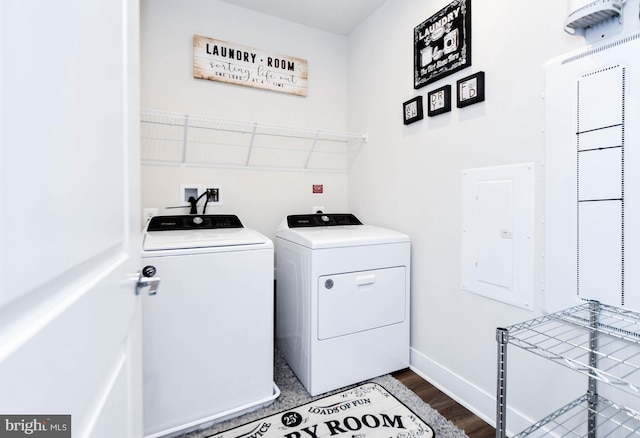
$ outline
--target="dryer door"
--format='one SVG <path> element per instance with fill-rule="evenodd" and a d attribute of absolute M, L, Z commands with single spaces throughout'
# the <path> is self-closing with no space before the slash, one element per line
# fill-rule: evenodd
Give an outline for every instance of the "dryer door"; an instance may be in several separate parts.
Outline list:
<path fill-rule="evenodd" d="M 318 340 L 324 340 L 402 322 L 406 319 L 406 281 L 405 266 L 324 276 L 318 277 Z"/>

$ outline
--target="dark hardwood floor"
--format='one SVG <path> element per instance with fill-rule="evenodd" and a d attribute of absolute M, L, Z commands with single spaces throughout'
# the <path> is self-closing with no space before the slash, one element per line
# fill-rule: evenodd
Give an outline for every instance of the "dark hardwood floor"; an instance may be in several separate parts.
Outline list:
<path fill-rule="evenodd" d="M 393 373 L 393 376 L 418 395 L 424 401 L 463 431 L 471 438 L 495 438 L 495 429 L 432 385 L 417 374 L 410 370 L 406 369 Z"/>

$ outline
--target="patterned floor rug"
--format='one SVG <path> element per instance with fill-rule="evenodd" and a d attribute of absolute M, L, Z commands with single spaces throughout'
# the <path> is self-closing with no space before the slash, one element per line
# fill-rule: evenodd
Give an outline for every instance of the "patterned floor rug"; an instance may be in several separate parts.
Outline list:
<path fill-rule="evenodd" d="M 379 384 L 371 382 L 322 398 L 299 407 L 258 420 L 212 436 L 211 438 L 304 438 L 347 437 L 410 437 L 433 438 L 435 434 L 432 428 Z"/>
<path fill-rule="evenodd" d="M 281 415 L 298 407 L 331 395 L 347 391 L 364 383 L 376 383 L 407 407 L 434 431 L 436 438 L 469 438 L 466 434 L 425 403 L 414 393 L 396 379 L 389 375 L 381 376 L 348 388 L 344 388 L 314 397 L 309 395 L 281 355 L 276 351 L 275 358 L 274 379 L 281 392 L 280 396 L 270 405 L 260 409 L 213 425 L 209 427 L 181 435 L 180 438 L 199 438 L 216 437 L 224 432 L 255 421 L 277 414 Z M 304 432 L 300 437 L 295 436 L 285 437 L 286 434 L 281 434 L 281 438 L 315 438 L 311 435 Z M 354 432 L 347 436 L 351 437 L 364 438 L 364 429 L 358 433 Z M 430 435 L 412 435 L 417 438 L 428 438 Z M 372 438 L 375 436 L 367 433 L 365 438 Z M 375 424 L 374 419 L 369 418 L 371 424 Z M 413 437 L 408 434 L 400 436 Z M 385 435 L 385 438 L 391 437 L 393 435 Z M 254 438 L 262 438 L 259 434 Z"/>

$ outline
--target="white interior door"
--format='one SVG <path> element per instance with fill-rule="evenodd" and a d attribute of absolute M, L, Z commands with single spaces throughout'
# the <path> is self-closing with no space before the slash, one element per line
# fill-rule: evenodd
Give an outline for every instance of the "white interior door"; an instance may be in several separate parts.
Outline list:
<path fill-rule="evenodd" d="M 29 0 L 1 0 L 0 5 L 0 332 L 0 415 L 15 415 L 31 422 L 33 416 L 70 415 L 73 437 L 135 437 L 142 436 L 139 331 L 140 299 L 135 294 L 136 273 L 140 265 L 138 238 L 140 229 L 139 200 L 139 6 L 137 0 Z M 0 436 L 4 430 L 5 422 L 0 422 Z"/>

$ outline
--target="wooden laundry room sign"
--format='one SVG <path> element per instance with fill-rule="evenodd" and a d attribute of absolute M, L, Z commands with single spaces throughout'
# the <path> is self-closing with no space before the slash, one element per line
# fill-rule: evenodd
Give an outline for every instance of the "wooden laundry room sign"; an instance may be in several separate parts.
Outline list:
<path fill-rule="evenodd" d="M 294 57 L 266 52 L 252 48 L 206 37 L 194 35 L 194 78 L 210 80 L 270 90 L 303 96 L 307 96 L 307 82 L 308 68 L 306 60 Z"/>

